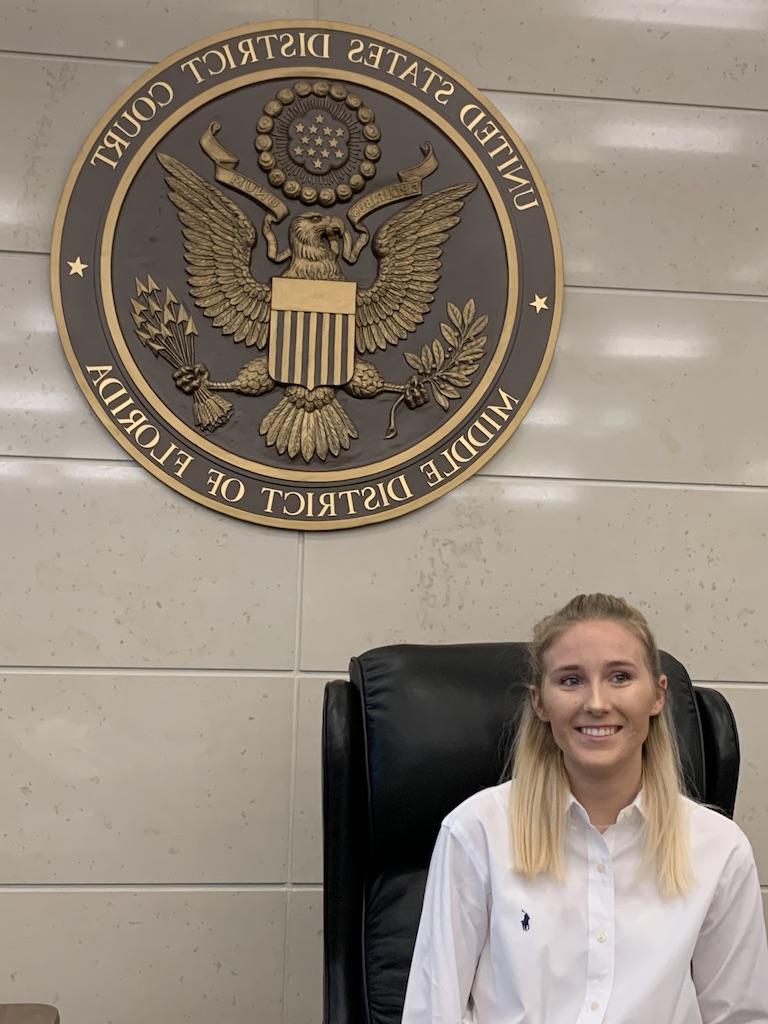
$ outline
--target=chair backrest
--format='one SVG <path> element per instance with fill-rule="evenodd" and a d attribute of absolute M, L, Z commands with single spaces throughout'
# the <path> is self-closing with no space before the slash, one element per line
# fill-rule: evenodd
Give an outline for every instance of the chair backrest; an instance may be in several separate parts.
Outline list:
<path fill-rule="evenodd" d="M 473 793 L 499 782 L 512 734 L 512 724 L 525 693 L 526 653 L 522 643 L 435 646 L 399 645 L 372 650 L 350 662 L 350 680 L 333 682 L 326 686 L 323 727 L 324 917 L 324 1024 L 399 1024 L 431 851 L 444 815 Z M 662 651 L 662 666 L 669 680 L 670 701 L 689 794 L 732 816 L 738 776 L 739 753 L 735 722 L 725 698 L 714 690 L 693 687 L 684 665 Z"/>

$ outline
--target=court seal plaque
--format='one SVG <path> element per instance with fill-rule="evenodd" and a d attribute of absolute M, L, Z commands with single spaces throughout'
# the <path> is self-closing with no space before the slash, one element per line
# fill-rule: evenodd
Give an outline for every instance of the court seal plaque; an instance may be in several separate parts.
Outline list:
<path fill-rule="evenodd" d="M 409 512 L 439 497 L 472 475 L 508 440 L 532 404 L 553 356 L 562 305 L 562 260 L 551 202 L 523 143 L 498 110 L 456 72 L 423 51 L 382 33 L 338 23 L 290 20 L 241 27 L 190 46 L 154 66 L 111 107 L 88 137 L 69 175 L 57 213 L 52 250 L 52 292 L 59 333 L 74 376 L 100 420 L 135 460 L 182 495 L 229 515 L 270 526 L 318 530 L 365 525 Z"/>

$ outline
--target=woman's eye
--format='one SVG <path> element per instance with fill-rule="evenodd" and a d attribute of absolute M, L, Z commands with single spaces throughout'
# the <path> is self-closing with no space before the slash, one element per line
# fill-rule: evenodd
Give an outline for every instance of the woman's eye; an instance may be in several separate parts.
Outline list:
<path fill-rule="evenodd" d="M 574 676 L 570 676 L 564 677 L 560 680 L 562 686 L 571 687 L 577 685 L 579 681 L 578 677 Z"/>
<path fill-rule="evenodd" d="M 613 674 L 613 682 L 624 682 L 629 681 L 630 677 L 629 673 L 625 672 L 618 672 Z"/>

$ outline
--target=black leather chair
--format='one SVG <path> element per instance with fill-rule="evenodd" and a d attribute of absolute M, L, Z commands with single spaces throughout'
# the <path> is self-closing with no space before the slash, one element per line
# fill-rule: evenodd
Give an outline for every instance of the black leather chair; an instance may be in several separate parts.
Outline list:
<path fill-rule="evenodd" d="M 509 643 L 444 646 L 397 645 L 373 650 L 351 661 L 350 680 L 329 683 L 325 692 L 323 724 L 324 913 L 324 1024 L 399 1024 L 431 852 L 443 816 L 473 793 L 500 781 L 506 751 L 512 737 L 511 724 L 524 693 L 526 658 L 524 645 Z M 726 699 L 714 690 L 693 687 L 684 665 L 662 652 L 663 668 L 669 679 L 670 700 L 690 794 L 732 817 L 738 776 L 739 752 L 735 721 Z"/>

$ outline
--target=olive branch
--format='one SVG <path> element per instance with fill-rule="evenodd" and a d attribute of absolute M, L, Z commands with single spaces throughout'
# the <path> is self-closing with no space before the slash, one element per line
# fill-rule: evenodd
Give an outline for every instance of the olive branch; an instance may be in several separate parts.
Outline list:
<path fill-rule="evenodd" d="M 419 354 L 404 352 L 404 359 L 415 372 L 406 385 L 405 392 L 392 404 L 386 438 L 394 437 L 397 433 L 395 420 L 397 409 L 404 400 L 411 409 L 430 400 L 430 396 L 445 412 L 449 409 L 450 400 L 461 398 L 461 389 L 469 386 L 485 352 L 487 336 L 483 334 L 488 322 L 486 314 L 475 318 L 475 301 L 470 298 L 461 310 L 450 301 L 447 306 L 449 322 L 440 322 L 441 337 L 423 345 Z"/>

